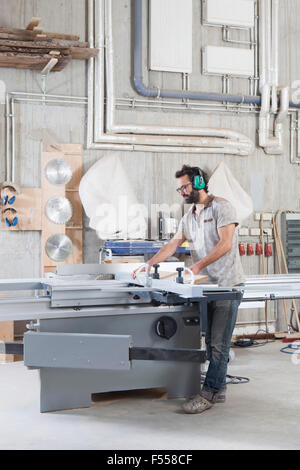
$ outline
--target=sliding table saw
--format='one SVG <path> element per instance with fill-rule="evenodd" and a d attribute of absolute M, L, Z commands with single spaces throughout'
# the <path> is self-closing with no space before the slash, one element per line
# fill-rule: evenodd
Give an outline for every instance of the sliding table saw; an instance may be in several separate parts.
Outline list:
<path fill-rule="evenodd" d="M 28 331 L 24 335 L 24 343 L 0 343 L 0 354 L 24 354 L 24 363 L 28 368 L 40 370 L 40 412 L 91 406 L 91 393 L 161 387 L 167 388 L 169 397 L 187 397 L 199 393 L 201 378 L 201 366 L 206 360 L 204 335 L 205 331 L 207 304 L 212 301 L 241 299 L 246 302 L 295 298 L 300 298 L 300 275 L 276 275 L 247 277 L 245 286 L 230 288 L 221 288 L 208 282 L 197 285 L 177 283 L 173 280 L 154 279 L 143 273 L 133 280 L 130 272 L 139 265 L 127 264 L 59 265 L 56 273 L 44 279 L 0 280 L 0 321 L 29 320 Z M 167 263 L 173 271 L 184 263 Z"/>

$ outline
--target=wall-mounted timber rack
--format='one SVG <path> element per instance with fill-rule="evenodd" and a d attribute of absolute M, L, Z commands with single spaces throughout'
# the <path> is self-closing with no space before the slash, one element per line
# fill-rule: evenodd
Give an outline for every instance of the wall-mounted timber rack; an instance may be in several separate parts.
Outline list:
<path fill-rule="evenodd" d="M 25 29 L 0 27 L 0 67 L 36 70 L 42 71 L 46 68 L 50 71 L 61 71 L 73 59 L 88 59 L 97 55 L 99 49 L 89 48 L 89 43 L 80 41 L 80 37 L 76 35 L 44 32 L 39 26 L 41 18 L 33 17 Z M 49 62 L 51 66 L 47 68 Z"/>

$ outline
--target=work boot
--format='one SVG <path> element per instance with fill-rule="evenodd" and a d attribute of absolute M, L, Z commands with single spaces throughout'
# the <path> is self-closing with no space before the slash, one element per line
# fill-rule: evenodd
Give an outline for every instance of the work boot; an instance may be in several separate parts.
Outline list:
<path fill-rule="evenodd" d="M 210 401 L 201 395 L 198 394 L 184 403 L 182 407 L 185 412 L 185 413 L 192 414 L 201 413 L 206 410 L 211 408 L 214 404 L 214 403 Z"/>
<path fill-rule="evenodd" d="M 200 392 L 201 395 L 208 400 L 214 403 L 224 403 L 226 400 L 226 386 L 225 384 L 218 392 L 214 392 L 204 389 L 206 388 L 202 388 L 202 389 Z"/>
<path fill-rule="evenodd" d="M 215 402 L 218 403 L 224 403 L 226 400 L 226 387 L 222 387 L 220 391 L 215 394 L 216 400 Z"/>

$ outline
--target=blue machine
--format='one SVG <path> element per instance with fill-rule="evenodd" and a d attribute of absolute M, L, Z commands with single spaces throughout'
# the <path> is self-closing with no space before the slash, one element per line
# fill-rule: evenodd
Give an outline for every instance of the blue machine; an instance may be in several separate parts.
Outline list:
<path fill-rule="evenodd" d="M 138 240 L 124 241 L 126 240 L 109 240 L 104 242 L 104 248 L 112 251 L 112 255 L 119 255 L 127 256 L 136 255 L 155 254 L 163 246 L 168 242 L 165 240 L 150 241 Z M 176 251 L 177 254 L 183 254 L 190 255 L 190 247 L 179 247 Z"/>

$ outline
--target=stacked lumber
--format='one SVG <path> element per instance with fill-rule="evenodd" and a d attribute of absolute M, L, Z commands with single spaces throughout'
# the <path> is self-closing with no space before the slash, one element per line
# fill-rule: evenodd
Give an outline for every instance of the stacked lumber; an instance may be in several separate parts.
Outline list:
<path fill-rule="evenodd" d="M 97 55 L 98 49 L 90 48 L 87 42 L 81 42 L 80 37 L 76 35 L 45 32 L 38 27 L 41 18 L 33 17 L 31 21 L 25 29 L 0 27 L 0 67 L 8 67 L 22 69 L 56 71 L 61 71 L 73 59 L 88 59 Z"/>

